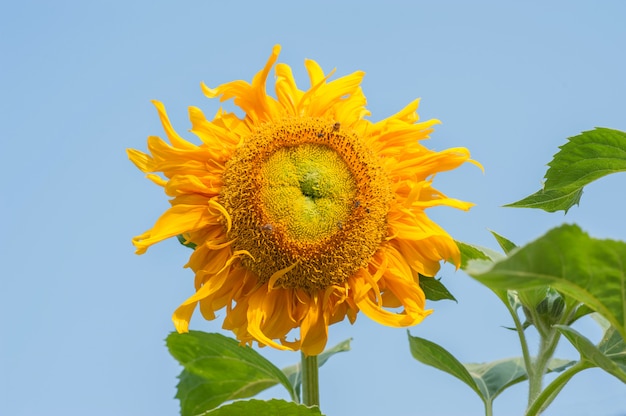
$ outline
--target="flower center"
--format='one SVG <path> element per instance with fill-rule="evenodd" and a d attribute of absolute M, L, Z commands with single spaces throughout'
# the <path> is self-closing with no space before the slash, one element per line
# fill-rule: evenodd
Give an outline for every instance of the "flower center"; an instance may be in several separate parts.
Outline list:
<path fill-rule="evenodd" d="M 260 197 L 270 224 L 281 225 L 292 240 L 315 242 L 328 237 L 338 230 L 349 216 L 356 193 L 356 185 L 348 166 L 334 150 L 326 146 L 317 144 L 303 144 L 298 146 L 281 148 L 268 158 L 260 170 L 262 179 Z"/>
<path fill-rule="evenodd" d="M 387 236 L 387 214 L 392 195 L 388 179 L 378 162 L 378 158 L 362 142 L 359 137 L 328 120 L 312 118 L 293 118 L 261 126 L 239 146 L 227 164 L 223 178 L 224 183 L 220 201 L 231 217 L 232 226 L 228 234 L 233 241 L 233 249 L 248 251 L 253 258 L 243 257 L 242 265 L 257 274 L 261 283 L 269 281 L 272 276 L 280 276 L 273 284 L 284 287 L 317 290 L 342 284 L 360 268 L 366 267 L 379 245 Z"/>

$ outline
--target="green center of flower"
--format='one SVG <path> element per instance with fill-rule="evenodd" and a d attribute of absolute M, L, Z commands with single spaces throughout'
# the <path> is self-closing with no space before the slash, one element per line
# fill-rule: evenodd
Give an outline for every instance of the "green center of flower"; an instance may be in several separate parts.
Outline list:
<path fill-rule="evenodd" d="M 299 146 L 282 148 L 269 157 L 261 169 L 262 185 L 260 196 L 271 223 L 282 225 L 291 239 L 299 241 L 318 241 L 329 236 L 341 228 L 351 211 L 356 192 L 356 185 L 349 168 L 337 152 L 326 146 L 314 144 L 304 144 Z"/>
<path fill-rule="evenodd" d="M 320 173 L 320 170 L 326 170 L 324 169 L 319 169 L 319 167 L 313 167 L 313 170 L 306 172 L 303 177 L 299 182 L 302 194 L 306 197 L 313 199 L 319 198 L 323 197 L 325 193 L 322 191 L 323 186 L 322 182 L 324 178 L 322 173 Z"/>

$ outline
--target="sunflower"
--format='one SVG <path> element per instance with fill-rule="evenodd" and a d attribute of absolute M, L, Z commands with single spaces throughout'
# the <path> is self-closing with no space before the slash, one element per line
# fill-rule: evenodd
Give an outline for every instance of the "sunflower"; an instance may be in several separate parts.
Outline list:
<path fill-rule="evenodd" d="M 397 328 L 419 324 L 432 310 L 425 310 L 425 295 L 419 285 L 420 276 L 435 276 L 442 260 L 459 265 L 461 255 L 453 239 L 424 213 L 426 208 L 442 205 L 468 210 L 472 204 L 447 197 L 432 186 L 434 175 L 471 161 L 467 148 L 454 148 L 436 152 L 426 148 L 419 142 L 427 138 L 437 120 L 418 122 L 416 99 L 395 115 L 374 123 L 367 119 L 366 99 L 360 87 L 364 72 L 357 72 L 331 81 L 314 60 L 304 61 L 310 80 L 309 90 L 298 89 L 289 65 L 276 64 L 281 46 L 275 46 L 264 68 L 250 82 L 232 81 L 213 89 L 201 84 L 206 97 L 230 100 L 244 112 L 243 118 L 221 109 L 210 122 L 198 107 L 188 108 L 193 132 L 202 143 L 193 145 L 175 132 L 161 103 L 154 101 L 169 143 L 157 137 L 148 137 L 149 154 L 133 149 L 127 151 L 132 162 L 171 197 L 171 205 L 148 231 L 132 239 L 139 255 L 158 242 L 177 235 L 185 245 L 195 248 L 186 266 L 195 272 L 195 293 L 173 312 L 173 321 L 178 332 L 187 332 L 191 317 L 197 305 L 205 319 L 212 320 L 218 310 L 225 309 L 223 328 L 233 331 L 240 343 L 264 345 L 316 355 L 323 351 L 327 341 L 329 326 L 347 317 L 352 324 L 360 311 L 376 322 Z M 266 93 L 266 82 L 272 67 L 275 71 L 275 98 Z M 298 339 L 289 333 L 299 327 Z"/>

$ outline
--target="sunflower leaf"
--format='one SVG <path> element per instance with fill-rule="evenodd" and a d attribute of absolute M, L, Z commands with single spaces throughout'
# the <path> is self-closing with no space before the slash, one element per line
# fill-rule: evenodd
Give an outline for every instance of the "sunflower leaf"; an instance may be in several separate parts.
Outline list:
<path fill-rule="evenodd" d="M 572 344 L 581 354 L 581 358 L 591 363 L 594 367 L 598 367 L 626 383 L 626 344 L 618 332 L 612 327 L 608 328 L 599 344 L 596 347 L 591 341 L 575 330 L 567 326 L 557 325 L 556 327 Z"/>
<path fill-rule="evenodd" d="M 476 268 L 480 267 L 484 269 L 489 269 L 496 260 L 504 258 L 504 255 L 489 249 L 457 241 L 456 243 L 461 253 L 461 269 L 465 271 L 468 267 Z M 509 301 L 509 295 L 507 291 L 497 288 L 490 288 L 506 306 Z"/>
<path fill-rule="evenodd" d="M 574 316 L 572 318 L 567 324 L 570 325 L 575 322 L 579 319 L 587 315 L 594 313 L 594 311 L 586 305 L 584 304 L 580 304 L 576 309 Z"/>
<path fill-rule="evenodd" d="M 282 371 L 291 383 L 297 396 L 298 402 L 300 401 L 301 381 L 301 364 L 299 363 L 282 369 Z M 333 347 L 322 352 L 318 357 L 318 367 L 322 367 L 331 356 L 341 352 L 349 351 L 350 347 L 351 337 L 341 342 Z"/>
<path fill-rule="evenodd" d="M 528 375 L 525 366 L 524 361 L 522 357 L 511 358 L 503 359 L 487 363 L 469 363 L 463 364 L 476 382 L 485 398 L 492 401 L 507 388 L 528 379 Z M 557 359 L 552 359 L 548 367 L 548 372 L 560 372 L 574 364 L 575 362 L 571 360 Z"/>
<path fill-rule="evenodd" d="M 462 363 L 457 360 L 454 356 L 445 349 L 434 342 L 419 337 L 411 336 L 407 330 L 411 355 L 417 360 L 425 364 L 446 372 L 460 380 L 466 384 L 480 396 L 484 401 L 485 399 L 481 390 L 474 379 Z"/>
<path fill-rule="evenodd" d="M 422 338 L 414 337 L 409 334 L 409 341 L 411 352 L 414 358 L 423 363 L 448 373 L 462 381 L 475 391 L 485 404 L 490 403 L 508 387 L 528 379 L 523 357 L 509 358 L 486 363 L 472 363 L 464 364 L 458 361 L 455 357 L 442 347 L 432 342 Z M 574 360 L 552 359 L 548 367 L 548 372 L 560 372 L 574 364 Z"/>
<path fill-rule="evenodd" d="M 214 408 L 227 401 L 251 397 L 266 389 L 279 383 L 283 385 L 295 401 L 296 396 L 293 387 L 285 375 L 271 363 L 251 348 L 242 346 L 235 340 L 216 333 L 206 333 L 198 331 L 191 331 L 186 334 L 171 333 L 165 341 L 172 356 L 185 368 L 181 374 L 176 397 L 181 401 L 181 416 L 196 415 Z"/>
<path fill-rule="evenodd" d="M 545 176 L 545 183 L 543 189 L 519 201 L 506 205 L 507 207 L 538 208 L 551 212 L 562 210 L 566 212 L 574 205 L 579 203 L 583 191 L 583 187 L 597 179 L 612 173 L 626 171 L 626 132 L 605 128 L 596 128 L 595 130 L 587 131 L 569 139 L 568 143 L 560 147 L 560 151 L 553 157 Z"/>
<path fill-rule="evenodd" d="M 283 400 L 274 399 L 266 401 L 251 399 L 253 400 L 237 401 L 200 414 L 203 416 L 220 416 L 243 415 L 268 416 L 284 415 L 303 416 L 317 416 L 322 415 L 318 406 L 309 407 L 292 402 L 288 402 Z"/>
<path fill-rule="evenodd" d="M 505 254 L 509 254 L 512 251 L 517 247 L 514 243 L 502 236 L 493 231 L 490 231 L 498 243 L 499 245 L 505 253 Z"/>
<path fill-rule="evenodd" d="M 197 245 L 189 241 L 181 234 L 177 235 L 177 237 L 180 244 L 193 250 L 197 247 Z"/>
<path fill-rule="evenodd" d="M 490 288 L 520 290 L 549 286 L 569 297 L 588 306 L 606 318 L 622 336 L 626 338 L 626 243 L 620 241 L 592 239 L 576 225 L 564 225 L 551 230 L 547 234 L 517 250 L 507 258 L 489 265 L 472 263 L 466 272 Z"/>
<path fill-rule="evenodd" d="M 455 241 L 460 251 L 461 255 L 461 263 L 460 268 L 465 270 L 471 262 L 479 262 L 490 263 L 505 256 L 492 250 L 482 247 L 458 241 Z"/>
<path fill-rule="evenodd" d="M 457 301 L 456 299 L 441 282 L 440 280 L 432 277 L 428 277 L 420 275 L 419 278 L 419 285 L 424 292 L 426 299 L 434 301 L 443 300 L 450 300 Z"/>

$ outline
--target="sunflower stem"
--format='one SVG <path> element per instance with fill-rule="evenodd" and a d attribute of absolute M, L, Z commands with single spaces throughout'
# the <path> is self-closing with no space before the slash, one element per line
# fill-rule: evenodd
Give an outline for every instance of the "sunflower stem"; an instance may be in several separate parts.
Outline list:
<path fill-rule="evenodd" d="M 318 356 L 307 356 L 303 353 L 301 353 L 302 383 L 302 391 L 303 403 L 307 406 L 319 406 L 319 389 L 318 366 Z"/>
<path fill-rule="evenodd" d="M 514 307 L 506 300 L 505 304 L 514 322 L 516 330 L 517 331 L 523 356 L 525 366 L 529 379 L 533 377 L 534 373 L 533 363 L 532 358 L 529 351 L 528 344 L 527 340 L 525 336 L 525 330 L 523 325 Z"/>
<path fill-rule="evenodd" d="M 529 406 L 526 412 L 526 416 L 537 416 L 550 404 L 565 385 L 572 377 L 582 370 L 593 367 L 592 363 L 583 360 L 578 362 L 563 372 L 548 385 L 535 399 Z"/>

